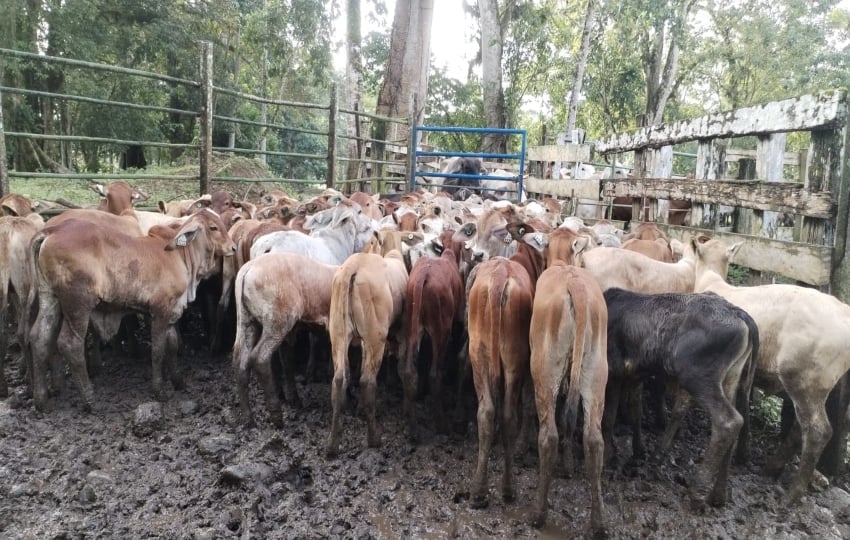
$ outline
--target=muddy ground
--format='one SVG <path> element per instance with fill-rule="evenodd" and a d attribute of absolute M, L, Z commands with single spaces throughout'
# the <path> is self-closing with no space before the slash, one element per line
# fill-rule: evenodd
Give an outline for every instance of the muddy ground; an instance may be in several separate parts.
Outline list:
<path fill-rule="evenodd" d="M 553 483 L 548 524 L 541 532 L 528 525 L 529 506 L 537 481 L 537 450 L 518 451 L 517 503 L 503 504 L 497 486 L 502 461 L 497 449 L 491 459 L 491 501 L 488 509 L 472 511 L 465 496 L 478 445 L 472 421 L 465 435 L 436 435 L 426 402 L 418 403 L 422 440 L 419 445 L 408 444 L 400 417 L 401 391 L 392 369 L 385 370 L 379 386 L 383 447 L 376 449 L 365 448 L 365 423 L 353 409 L 345 418 L 341 456 L 329 461 L 322 454 L 330 422 L 330 394 L 328 381 L 298 384 L 305 405 L 299 411 L 285 405 L 283 430 L 270 426 L 257 385 L 251 390 L 259 427 L 243 429 L 236 419 L 237 404 L 228 357 L 210 354 L 201 347 L 188 349 L 182 359 L 187 388 L 173 392 L 163 405 L 161 423 L 136 424 L 137 408 L 155 407 L 149 381 L 150 361 L 131 358 L 122 350 L 107 352 L 107 363 L 93 379 L 98 405 L 93 414 L 82 413 L 78 389 L 70 383 L 49 414 L 36 413 L 13 364 L 5 369 L 14 395 L 0 404 L 0 537 L 5 538 L 441 538 L 569 538 L 586 535 L 589 516 L 588 488 L 581 469 L 573 479 L 558 477 Z M 707 419 L 693 411 L 671 454 L 662 464 L 641 463 L 606 469 L 603 484 L 610 538 L 704 538 L 850 538 L 850 475 L 834 478 L 826 491 L 809 493 L 794 509 L 782 506 L 772 481 L 761 471 L 768 453 L 777 444 L 777 428 L 755 419 L 752 464 L 732 469 L 729 505 L 697 515 L 690 510 L 686 484 L 707 441 Z M 621 456 L 629 453 L 629 439 L 624 430 L 618 439 Z M 648 448 L 655 448 L 655 435 L 647 429 Z"/>

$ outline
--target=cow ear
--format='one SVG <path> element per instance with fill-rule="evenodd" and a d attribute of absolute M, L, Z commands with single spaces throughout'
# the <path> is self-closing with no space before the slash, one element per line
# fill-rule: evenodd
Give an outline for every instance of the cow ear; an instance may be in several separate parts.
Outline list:
<path fill-rule="evenodd" d="M 149 199 L 149 197 L 146 193 L 141 190 L 137 188 L 133 188 L 132 193 L 132 197 L 131 197 L 133 201 L 145 201 Z"/>
<path fill-rule="evenodd" d="M 586 236 L 580 236 L 574 240 L 572 244 L 574 256 L 584 251 L 586 251 L 590 243 L 590 238 Z"/>
<path fill-rule="evenodd" d="M 166 251 L 170 251 L 175 249 L 178 247 L 184 247 L 190 243 L 196 236 L 201 227 L 199 223 L 195 222 L 182 228 L 178 232 L 172 240 L 165 247 Z"/>
<path fill-rule="evenodd" d="M 101 196 L 106 197 L 108 191 L 104 185 L 99 183 L 91 183 L 90 188 Z"/>
<path fill-rule="evenodd" d="M 167 213 L 167 207 L 165 201 L 160 200 L 157 204 L 158 208 L 159 208 L 160 212 L 164 214 Z"/>
<path fill-rule="evenodd" d="M 522 236 L 522 241 L 526 244 L 541 252 L 549 245 L 549 235 L 544 233 L 538 232 L 532 232 L 526 234 Z"/>
<path fill-rule="evenodd" d="M 734 255 L 738 253 L 743 244 L 743 242 L 738 242 L 727 248 L 727 256 L 730 261 L 733 259 Z"/>

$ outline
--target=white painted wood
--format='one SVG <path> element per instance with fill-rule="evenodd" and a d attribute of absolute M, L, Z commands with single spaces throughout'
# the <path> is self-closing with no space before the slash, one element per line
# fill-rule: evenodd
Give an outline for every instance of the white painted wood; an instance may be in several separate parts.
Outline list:
<path fill-rule="evenodd" d="M 697 119 L 641 128 L 634 132 L 614 135 L 595 144 L 595 151 L 604 154 L 631 151 L 647 147 L 658 147 L 702 139 L 737 137 L 750 135 L 842 127 L 847 120 L 847 95 L 845 90 L 836 90 L 829 93 L 810 95 L 704 116 Z"/>

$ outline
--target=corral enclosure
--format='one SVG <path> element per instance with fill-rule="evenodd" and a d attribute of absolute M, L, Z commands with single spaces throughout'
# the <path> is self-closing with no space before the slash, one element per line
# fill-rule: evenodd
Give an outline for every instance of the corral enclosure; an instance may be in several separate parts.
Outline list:
<path fill-rule="evenodd" d="M 463 492 L 475 449 L 475 439 L 438 437 L 416 449 L 402 442 L 403 430 L 391 413 L 400 407 L 397 387 L 382 395 L 386 449 L 363 450 L 359 423 L 345 431 L 349 444 L 341 460 L 329 464 L 317 456 L 327 424 L 327 384 L 309 385 L 306 412 L 289 411 L 282 434 L 266 426 L 251 431 L 234 428 L 227 359 L 202 356 L 193 362 L 189 389 L 165 407 L 166 431 L 138 436 L 130 426 L 133 407 L 149 398 L 144 364 L 121 357 L 96 384 L 105 397 L 104 417 L 82 417 L 76 395 L 63 405 L 60 413 L 44 418 L 13 401 L 0 407 L 6 465 L 0 471 L 6 489 L 0 511 L 8 533 L 52 536 L 134 534 L 206 537 L 266 535 L 270 537 L 345 536 L 532 536 L 536 534 L 525 522 L 523 505 L 501 505 L 478 513 L 467 510 Z M 737 262 L 846 295 L 844 260 L 847 213 L 846 93 L 809 96 L 611 138 L 596 145 L 597 153 L 636 152 L 637 171 L 634 179 L 612 180 L 592 186 L 564 181 L 528 185 L 532 193 L 574 197 L 591 187 L 588 197 L 605 199 L 615 195 L 638 197 L 653 219 L 662 219 L 655 200 L 684 199 L 696 203 L 690 227 L 666 227 L 670 235 L 682 238 L 699 231 L 746 243 Z M 658 468 L 617 470 L 605 479 L 606 503 L 613 515 L 614 536 L 657 535 L 683 536 L 701 528 L 718 535 L 752 534 L 756 536 L 810 534 L 826 537 L 847 535 L 846 517 L 839 506 L 824 517 L 833 500 L 816 494 L 784 520 L 776 517 L 784 512 L 757 468 L 738 472 L 733 489 L 742 496 L 730 508 L 707 516 L 692 516 L 680 502 L 687 492 L 682 480 L 698 460 L 706 421 L 700 416 L 673 462 Z M 560 509 L 544 535 L 571 536 L 581 534 L 586 515 L 583 477 L 561 482 L 553 503 Z M 802 183 L 774 185 L 780 133 L 796 130 L 811 131 L 812 142 Z M 755 161 L 757 181 L 728 181 L 723 171 L 724 139 L 753 134 L 761 140 Z M 688 140 L 700 141 L 696 180 L 671 179 L 666 164 L 667 147 Z M 379 171 L 383 168 L 405 171 L 410 164 L 372 154 L 372 174 L 358 178 L 378 190 L 395 180 Z M 777 239 L 769 211 L 795 215 L 793 240 Z M 521 493 L 531 493 L 537 477 L 533 454 L 527 454 L 519 472 Z M 328 161 L 328 172 L 341 162 L 332 141 L 326 155 L 271 151 L 265 154 Z M 392 145 L 397 155 L 413 155 L 404 141 L 383 141 L 361 134 L 362 149 Z M 189 145 L 204 159 L 212 150 L 252 155 L 262 150 L 213 147 L 210 139 Z M 213 177 L 206 169 L 210 180 L 309 183 L 315 179 Z M 259 464 L 272 469 L 249 470 L 246 485 L 232 479 L 228 467 Z M 730 232 L 721 220 L 721 206 L 735 207 L 737 230 Z M 143 179 L 145 174 L 76 175 L 76 177 Z M 758 522 L 747 529 L 740 516 L 754 512 Z M 315 107 L 332 122 L 333 103 Z M 148 141 L 108 141 L 112 144 L 152 144 Z M 572 161 L 587 160 L 584 150 L 579 148 Z M 53 178 L 74 178 L 74 174 L 57 172 Z M 331 173 L 323 185 L 339 185 Z M 767 428 L 760 434 L 766 438 L 776 435 Z M 331 128 L 313 135 L 328 138 Z M 203 164 L 198 179 L 203 192 Z M 272 106 L 295 106 L 268 100 Z M 837 485 L 847 488 L 846 476 Z"/>

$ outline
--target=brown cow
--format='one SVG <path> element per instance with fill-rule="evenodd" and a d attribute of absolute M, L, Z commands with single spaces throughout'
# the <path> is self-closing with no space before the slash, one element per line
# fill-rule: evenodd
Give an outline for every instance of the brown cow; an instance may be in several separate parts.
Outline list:
<path fill-rule="evenodd" d="M 333 278 L 329 329 L 334 369 L 332 388 L 332 424 L 326 447 L 328 458 L 338 455 L 341 430 L 341 416 L 349 375 L 348 348 L 354 338 L 360 338 L 363 353 L 360 382 L 363 402 L 367 418 L 367 444 L 372 447 L 380 445 L 380 436 L 377 425 L 375 396 L 377 375 L 383 360 L 387 338 L 395 336 L 391 329 L 401 317 L 408 275 L 401 254 L 394 250 L 385 257 L 373 254 L 355 253 L 344 262 Z"/>
<path fill-rule="evenodd" d="M 170 243 L 155 237 L 132 237 L 117 231 L 92 227 L 87 221 L 71 220 L 44 229 L 31 243 L 37 268 L 39 311 L 30 335 L 33 353 L 33 395 L 36 407 L 42 410 L 47 406 L 47 389 L 45 383 L 45 363 L 56 347 L 70 365 L 81 390 L 85 408 L 91 410 L 94 404 L 94 393 L 87 373 L 84 355 L 84 339 L 90 320 L 99 330 L 101 337 L 109 338 L 118 327 L 105 328 L 101 326 L 112 318 L 103 315 L 118 311 L 137 310 L 151 314 L 152 384 L 158 398 L 163 398 L 162 377 L 163 360 L 168 360 L 172 380 L 178 387 L 181 383 L 176 367 L 177 330 L 175 326 L 188 303 L 194 299 L 196 284 L 217 269 L 216 257 L 233 255 L 235 247 L 219 217 L 209 210 L 193 214 Z"/>
<path fill-rule="evenodd" d="M 29 364 L 28 330 L 30 322 L 30 307 L 27 301 L 30 291 L 35 284 L 31 259 L 30 242 L 43 227 L 45 223 L 39 214 L 33 213 L 23 217 L 12 216 L 0 217 L 0 397 L 7 397 L 8 390 L 3 367 L 8 347 L 8 337 L 5 330 L 7 313 L 11 304 L 17 319 L 17 339 L 23 353 L 23 364 L 31 371 Z"/>
<path fill-rule="evenodd" d="M 297 323 L 302 322 L 326 328 L 329 318 L 333 277 L 339 267 L 325 264 L 299 254 L 291 253 L 268 253 L 248 262 L 241 268 L 236 278 L 237 330 L 233 353 L 233 365 L 236 376 L 241 413 L 245 422 L 252 426 L 254 421 L 248 396 L 249 369 L 255 369 L 265 392 L 271 422 L 278 427 L 282 426 L 281 406 L 271 368 L 272 355 L 290 334 Z M 293 378 L 288 375 L 285 379 L 291 396 L 296 395 Z M 286 358 L 283 363 L 290 363 L 292 359 Z"/>
<path fill-rule="evenodd" d="M 607 310 L 602 291 L 591 275 L 584 270 L 558 261 L 542 273 L 536 286 L 548 293 L 535 295 L 529 336 L 531 355 L 530 366 L 539 423 L 538 449 L 539 453 L 539 476 L 533 516 L 535 526 L 542 526 L 546 519 L 548 494 L 558 449 L 559 436 L 556 424 L 556 404 L 562 388 L 568 388 L 564 417 L 566 423 L 564 436 L 566 456 L 571 456 L 571 444 L 580 396 L 584 412 L 584 454 L 591 494 L 591 525 L 594 531 L 602 531 L 604 524 L 601 479 L 604 446 L 601 428 L 608 374 L 607 351 Z M 571 468 L 571 457 L 566 458 Z"/>
<path fill-rule="evenodd" d="M 656 240 L 643 240 L 634 238 L 623 242 L 622 249 L 634 251 L 642 254 L 657 261 L 672 263 L 674 260 L 672 249 L 669 241 L 663 237 Z"/>
<path fill-rule="evenodd" d="M 421 339 L 427 332 L 431 344 L 430 384 L 429 388 L 434 402 L 434 416 L 439 431 L 445 432 L 447 427 L 443 404 L 442 383 L 447 352 L 453 329 L 458 328 L 463 324 L 465 311 L 465 293 L 459 269 L 458 258 L 450 246 L 443 249 L 439 258 L 420 258 L 413 266 L 407 284 L 404 320 L 406 341 L 406 350 L 399 364 L 399 371 L 404 387 L 404 413 L 408 419 L 410 436 L 415 439 L 415 427 L 414 402 L 417 386 L 417 370 L 415 364 L 418 356 Z"/>
<path fill-rule="evenodd" d="M 502 479 L 502 497 L 507 502 L 513 501 L 515 495 L 513 483 L 513 447 L 516 440 L 522 388 L 529 368 L 529 353 L 528 336 L 535 283 L 521 264 L 501 257 L 496 257 L 479 265 L 470 277 L 472 283 L 468 297 L 468 318 L 469 352 L 474 384 L 478 401 L 478 437 L 479 445 L 476 471 L 471 484 L 471 507 L 480 509 L 488 504 L 488 461 L 495 429 L 495 420 L 499 416 L 505 464 Z"/>

